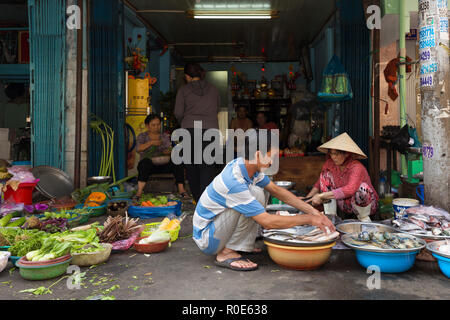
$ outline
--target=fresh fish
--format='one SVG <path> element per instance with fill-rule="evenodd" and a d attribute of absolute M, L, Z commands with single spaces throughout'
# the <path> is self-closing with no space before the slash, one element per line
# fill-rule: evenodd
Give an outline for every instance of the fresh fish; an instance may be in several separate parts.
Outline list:
<path fill-rule="evenodd" d="M 382 232 L 373 232 L 375 233 L 371 233 L 370 237 L 372 241 L 376 241 L 381 242 L 385 241 L 385 240 L 384 236 Z"/>
<path fill-rule="evenodd" d="M 446 220 L 442 220 L 444 221 L 441 221 L 441 227 L 443 230 L 450 229 L 450 222 Z"/>
<path fill-rule="evenodd" d="M 420 221 L 426 222 L 430 222 L 431 217 L 429 216 L 428 216 L 421 214 L 409 214 L 408 217 L 413 218 Z"/>
<path fill-rule="evenodd" d="M 403 231 L 422 230 L 418 225 L 414 224 L 402 219 L 397 219 L 399 220 L 394 220 L 391 222 L 401 230 Z"/>
<path fill-rule="evenodd" d="M 426 227 L 425 223 L 421 221 L 414 218 L 408 218 L 407 220 L 412 223 L 417 225 L 418 226 L 422 229 L 426 229 Z"/>
<path fill-rule="evenodd" d="M 358 234 L 358 240 L 363 241 L 370 241 L 370 236 L 369 232 L 365 231 L 364 231 Z"/>
<path fill-rule="evenodd" d="M 331 240 L 338 238 L 340 234 L 338 234 L 340 233 L 335 231 L 335 232 L 328 234 L 323 233 L 318 235 L 306 238 L 303 239 L 307 241 L 312 241 L 321 242 Z"/>
<path fill-rule="evenodd" d="M 369 233 L 370 240 L 362 240 L 367 238 L 367 232 L 361 232 L 351 237 L 352 240 L 351 243 L 357 246 L 365 246 L 369 247 L 371 246 L 386 249 L 406 249 L 419 247 L 422 245 L 417 241 L 409 237 L 399 234 L 392 233 L 388 232 L 373 232 Z"/>
<path fill-rule="evenodd" d="M 443 233 L 442 229 L 438 228 L 434 228 L 430 231 L 432 231 L 432 234 L 437 236 L 442 234 Z"/>

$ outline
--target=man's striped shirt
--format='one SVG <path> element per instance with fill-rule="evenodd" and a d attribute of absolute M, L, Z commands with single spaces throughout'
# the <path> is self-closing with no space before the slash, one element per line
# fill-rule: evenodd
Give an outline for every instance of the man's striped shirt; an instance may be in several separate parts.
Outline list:
<path fill-rule="evenodd" d="M 237 158 L 227 164 L 223 170 L 204 191 L 196 207 L 193 220 L 193 238 L 201 250 L 207 253 L 214 253 L 220 241 L 213 238 L 215 229 L 214 220 L 216 217 L 228 209 L 232 209 L 242 214 L 246 217 L 252 217 L 265 212 L 265 208 L 255 198 L 250 192 L 249 185 L 255 185 L 261 188 L 265 187 L 270 183 L 270 179 L 261 172 L 257 172 L 251 179 L 248 175 L 243 158 Z"/>

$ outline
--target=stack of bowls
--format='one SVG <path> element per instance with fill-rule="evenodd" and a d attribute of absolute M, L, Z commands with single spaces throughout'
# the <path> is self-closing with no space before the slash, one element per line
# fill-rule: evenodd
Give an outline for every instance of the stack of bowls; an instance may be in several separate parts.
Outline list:
<path fill-rule="evenodd" d="M 68 255 L 55 259 L 47 261 L 37 262 L 33 262 L 29 261 L 24 257 L 20 258 L 16 265 L 20 270 L 20 274 L 24 279 L 29 280 L 45 280 L 55 278 L 65 273 L 72 259 L 72 255 Z"/>

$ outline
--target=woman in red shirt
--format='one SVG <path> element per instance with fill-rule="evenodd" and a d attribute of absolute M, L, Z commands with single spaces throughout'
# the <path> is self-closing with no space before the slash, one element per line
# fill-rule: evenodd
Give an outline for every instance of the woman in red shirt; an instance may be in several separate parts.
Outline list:
<path fill-rule="evenodd" d="M 365 159 L 367 157 L 350 137 L 346 132 L 317 148 L 320 152 L 327 153 L 327 159 L 322 168 L 320 177 L 307 197 L 313 197 L 310 201 L 315 205 L 323 204 L 323 200 L 336 199 L 337 205 L 340 211 L 344 212 L 347 218 L 351 218 L 354 214 L 360 221 L 369 222 L 371 221 L 369 216 L 376 212 L 378 203 L 378 196 L 375 189 L 372 185 L 367 170 L 357 159 Z"/>

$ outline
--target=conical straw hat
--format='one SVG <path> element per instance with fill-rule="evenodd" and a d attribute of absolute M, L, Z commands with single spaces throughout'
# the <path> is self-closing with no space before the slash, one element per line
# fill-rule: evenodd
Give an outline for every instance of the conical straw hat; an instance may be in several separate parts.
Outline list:
<path fill-rule="evenodd" d="M 346 132 L 340 135 L 322 145 L 317 148 L 317 150 L 323 153 L 327 153 L 329 149 L 333 149 L 337 150 L 346 151 L 355 154 L 355 159 L 365 159 L 368 157 L 364 153 L 358 146 L 351 138 Z"/>

